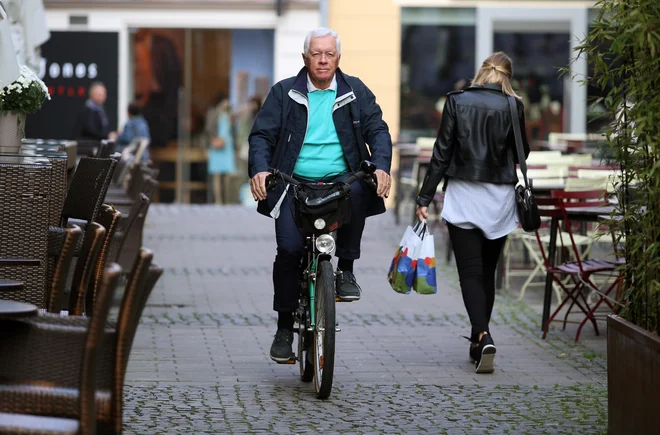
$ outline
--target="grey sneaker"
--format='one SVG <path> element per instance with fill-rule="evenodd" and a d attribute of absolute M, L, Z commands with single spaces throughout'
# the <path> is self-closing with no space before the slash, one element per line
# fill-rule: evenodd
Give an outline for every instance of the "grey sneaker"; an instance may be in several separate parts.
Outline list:
<path fill-rule="evenodd" d="M 293 336 L 293 331 L 285 329 L 278 329 L 270 349 L 270 356 L 273 361 L 280 363 L 286 363 L 296 357 L 292 350 Z"/>
<path fill-rule="evenodd" d="M 359 300 L 361 296 L 361 289 L 357 283 L 354 275 L 352 272 L 348 272 L 344 271 L 338 276 L 336 280 L 336 291 L 337 295 L 341 301 L 347 301 L 345 302 L 355 301 Z"/>

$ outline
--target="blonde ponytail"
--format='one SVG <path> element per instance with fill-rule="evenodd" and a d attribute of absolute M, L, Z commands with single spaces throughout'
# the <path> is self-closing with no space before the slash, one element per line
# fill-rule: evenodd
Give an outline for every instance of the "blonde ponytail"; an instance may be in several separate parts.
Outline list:
<path fill-rule="evenodd" d="M 496 52 L 489 56 L 483 63 L 472 82 L 472 86 L 482 86 L 486 84 L 493 84 L 500 85 L 504 94 L 520 99 L 513 89 L 512 85 L 513 69 L 511 59 L 503 52 Z"/>

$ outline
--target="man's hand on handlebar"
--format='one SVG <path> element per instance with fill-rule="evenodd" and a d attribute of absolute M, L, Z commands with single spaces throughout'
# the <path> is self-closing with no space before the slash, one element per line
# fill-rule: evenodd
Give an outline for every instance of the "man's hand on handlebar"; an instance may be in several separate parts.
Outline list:
<path fill-rule="evenodd" d="M 250 181 L 250 186 L 253 197 L 256 201 L 261 200 L 265 200 L 267 196 L 266 187 L 266 178 L 272 173 L 265 171 L 256 174 Z"/>
<path fill-rule="evenodd" d="M 376 177 L 377 181 L 377 190 L 376 192 L 379 197 L 383 198 L 387 198 L 389 194 L 391 185 L 391 178 L 385 171 L 377 169 L 374 173 Z"/>

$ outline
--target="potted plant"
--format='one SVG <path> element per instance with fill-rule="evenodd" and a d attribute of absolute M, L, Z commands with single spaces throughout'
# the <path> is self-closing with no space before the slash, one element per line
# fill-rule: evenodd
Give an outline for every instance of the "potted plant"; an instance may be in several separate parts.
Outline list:
<path fill-rule="evenodd" d="M 591 31 L 576 50 L 587 56 L 594 73 L 583 82 L 601 89 L 602 95 L 597 102 L 605 106 L 612 121 L 607 132 L 608 148 L 605 153 L 609 162 L 620 168 L 620 180 L 617 187 L 619 205 L 616 216 L 609 223 L 616 231 L 618 243 L 623 249 L 625 263 L 621 268 L 623 286 L 619 314 L 608 316 L 608 380 L 609 434 L 642 434 L 657 433 L 660 428 L 660 418 L 654 398 L 660 388 L 660 94 L 660 30 L 658 23 L 660 3 L 656 0 L 600 0 L 595 4 L 600 9 Z"/>
<path fill-rule="evenodd" d="M 48 89 L 42 80 L 30 69 L 23 65 L 20 69 L 20 77 L 6 87 L 0 89 L 0 151 L 14 153 L 20 151 L 21 141 L 24 137 L 25 120 L 27 115 L 38 111 L 46 100 L 50 98 Z"/>

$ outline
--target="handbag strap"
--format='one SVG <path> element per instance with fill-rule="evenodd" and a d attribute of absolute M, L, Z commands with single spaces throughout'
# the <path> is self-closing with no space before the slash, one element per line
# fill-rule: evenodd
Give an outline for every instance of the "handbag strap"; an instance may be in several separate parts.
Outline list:
<path fill-rule="evenodd" d="M 527 168 L 526 161 L 522 144 L 522 139 L 521 135 L 519 119 L 518 114 L 517 105 L 514 97 L 510 96 L 507 97 L 509 104 L 510 112 L 511 114 L 515 140 L 517 153 L 520 167 L 524 180 L 526 190 L 529 188 L 529 184 L 527 176 Z"/>

